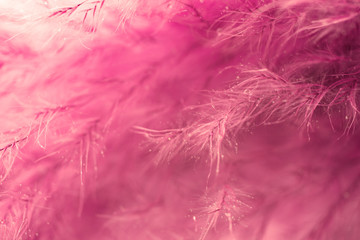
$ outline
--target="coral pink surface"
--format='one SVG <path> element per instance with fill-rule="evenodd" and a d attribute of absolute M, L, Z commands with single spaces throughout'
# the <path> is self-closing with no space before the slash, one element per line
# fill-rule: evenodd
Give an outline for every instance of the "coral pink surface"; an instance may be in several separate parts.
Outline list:
<path fill-rule="evenodd" d="M 360 135 L 359 126 L 360 104 L 360 2 L 355 0 L 75 0 L 0 0 L 0 240 L 268 240 L 360 240 Z"/>

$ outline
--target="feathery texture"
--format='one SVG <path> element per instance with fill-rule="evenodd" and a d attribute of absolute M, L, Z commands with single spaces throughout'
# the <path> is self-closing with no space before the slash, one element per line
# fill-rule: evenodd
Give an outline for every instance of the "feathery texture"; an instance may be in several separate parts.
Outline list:
<path fill-rule="evenodd" d="M 359 115 L 360 39 L 360 2 L 356 0 L 152 0 L 0 0 L 0 240 L 74 240 L 82 239 L 111 240 L 206 239 L 227 240 L 356 240 L 360 238 L 360 149 Z"/>

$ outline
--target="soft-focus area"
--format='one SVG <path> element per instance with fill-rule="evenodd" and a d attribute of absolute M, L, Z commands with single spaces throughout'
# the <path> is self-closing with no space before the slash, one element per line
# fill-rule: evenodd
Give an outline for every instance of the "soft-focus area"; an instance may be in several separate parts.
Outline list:
<path fill-rule="evenodd" d="M 360 133 L 359 129 L 360 37 L 360 2 L 355 0 L 90 0 L 0 0 L 0 240 L 253 240 L 360 240 Z"/>

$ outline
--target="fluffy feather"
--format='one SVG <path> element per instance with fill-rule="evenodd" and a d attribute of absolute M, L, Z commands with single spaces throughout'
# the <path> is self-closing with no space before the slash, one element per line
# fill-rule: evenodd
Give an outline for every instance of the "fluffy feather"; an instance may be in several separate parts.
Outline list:
<path fill-rule="evenodd" d="M 360 52 L 360 2 L 353 0 L 294 0 L 290 1 L 274 0 L 221 1 L 217 0 L 153 0 L 44 1 L 2 0 L 0 4 L 0 123 L 0 240 L 37 239 L 98 239 L 102 240 L 119 239 L 189 239 L 324 240 L 339 239 L 354 240 L 359 238 L 359 190 L 360 172 L 358 143 Z"/>

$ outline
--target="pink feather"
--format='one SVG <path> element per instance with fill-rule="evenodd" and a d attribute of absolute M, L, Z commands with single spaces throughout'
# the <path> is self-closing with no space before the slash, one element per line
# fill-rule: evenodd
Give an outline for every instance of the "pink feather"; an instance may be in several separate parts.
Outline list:
<path fill-rule="evenodd" d="M 359 134 L 360 20 L 360 3 L 355 0 L 225 0 L 152 0 L 65 0 L 2 0 L 0 7 L 0 240 L 76 240 L 80 239 L 99 240 L 217 239 L 222 240 L 357 240 L 360 236 L 360 165 Z"/>

